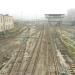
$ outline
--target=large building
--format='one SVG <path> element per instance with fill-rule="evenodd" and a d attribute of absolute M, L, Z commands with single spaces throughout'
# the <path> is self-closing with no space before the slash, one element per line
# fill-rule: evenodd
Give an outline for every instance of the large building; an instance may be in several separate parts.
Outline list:
<path fill-rule="evenodd" d="M 12 29 L 13 27 L 14 29 L 14 22 L 13 17 L 8 15 L 4 15 L 0 14 L 0 32 Z"/>
<path fill-rule="evenodd" d="M 69 9 L 67 12 L 67 20 L 70 25 L 75 25 L 75 9 Z"/>
<path fill-rule="evenodd" d="M 57 21 L 61 21 L 64 16 L 64 14 L 45 14 L 46 17 L 50 22 L 54 21 L 53 22 Z"/>
<path fill-rule="evenodd" d="M 53 25 L 59 24 L 62 20 L 64 18 L 64 14 L 45 14 L 45 16 L 48 20 L 49 23 Z"/>

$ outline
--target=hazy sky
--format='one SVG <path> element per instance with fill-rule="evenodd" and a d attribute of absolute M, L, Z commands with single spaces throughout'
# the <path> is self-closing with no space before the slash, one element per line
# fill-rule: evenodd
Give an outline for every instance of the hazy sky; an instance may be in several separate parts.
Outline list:
<path fill-rule="evenodd" d="M 50 13 L 66 13 L 68 9 L 73 8 L 75 8 L 75 0 L 0 0 L 0 14 L 9 14 L 17 17 L 26 18 L 35 18 L 33 17 L 37 18 L 43 16 L 43 14 Z"/>

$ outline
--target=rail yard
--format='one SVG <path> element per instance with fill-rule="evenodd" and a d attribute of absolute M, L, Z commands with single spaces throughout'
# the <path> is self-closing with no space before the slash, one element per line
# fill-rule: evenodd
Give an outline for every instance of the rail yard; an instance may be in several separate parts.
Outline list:
<path fill-rule="evenodd" d="M 71 56 L 70 52 L 69 54 L 69 49 L 67 45 L 65 40 L 63 39 L 66 38 L 67 40 L 65 33 L 71 33 L 71 31 L 67 30 L 63 27 L 61 31 L 60 32 L 60 28 L 58 27 L 51 26 L 47 23 L 37 23 L 39 24 L 34 24 L 29 26 L 25 26 L 22 28 L 21 29 L 19 33 L 13 38 L 10 37 L 10 39 L 5 39 L 5 43 L 1 40 L 2 43 L 0 43 L 1 46 L 0 51 L 1 49 L 0 54 L 0 75 L 75 75 L 75 65 L 74 56 Z M 72 41 L 73 39 L 72 40 L 69 36 L 68 38 Z M 64 38 L 63 35 L 63 31 L 64 33 Z M 9 42 L 10 41 L 12 42 Z"/>
<path fill-rule="evenodd" d="M 0 0 L 0 75 L 75 75 L 75 0 Z"/>

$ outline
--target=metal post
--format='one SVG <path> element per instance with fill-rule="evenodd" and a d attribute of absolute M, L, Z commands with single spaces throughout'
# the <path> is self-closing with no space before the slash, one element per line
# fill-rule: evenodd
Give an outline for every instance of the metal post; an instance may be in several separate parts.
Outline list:
<path fill-rule="evenodd" d="M 5 23 L 4 14 L 3 16 L 3 29 L 4 31 L 3 32 L 5 38 Z"/>
<path fill-rule="evenodd" d="M 3 32 L 5 38 L 5 32 L 6 34 L 5 29 L 5 23 L 4 14 L 3 17 L 3 26 L 4 34 Z"/>

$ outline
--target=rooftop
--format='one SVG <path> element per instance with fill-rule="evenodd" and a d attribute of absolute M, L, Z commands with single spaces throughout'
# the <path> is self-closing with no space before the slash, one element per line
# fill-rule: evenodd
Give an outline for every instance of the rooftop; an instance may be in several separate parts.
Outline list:
<path fill-rule="evenodd" d="M 45 14 L 45 16 L 64 16 L 64 14 Z"/>

